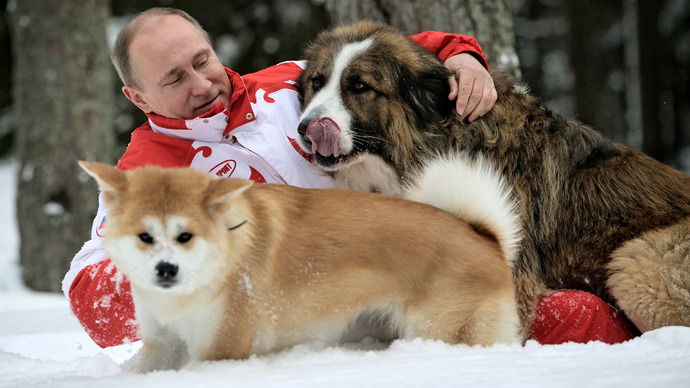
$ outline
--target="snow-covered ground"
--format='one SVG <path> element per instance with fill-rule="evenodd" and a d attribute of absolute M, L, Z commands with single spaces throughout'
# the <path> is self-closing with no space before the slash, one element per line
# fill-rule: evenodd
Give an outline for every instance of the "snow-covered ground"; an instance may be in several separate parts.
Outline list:
<path fill-rule="evenodd" d="M 671 327 L 653 331 L 626 343 L 615 345 L 599 343 L 543 346 L 531 341 L 524 346 L 495 346 L 488 348 L 449 345 L 430 341 L 397 341 L 388 349 L 372 350 L 363 345 L 358 347 L 337 347 L 301 346 L 278 354 L 241 361 L 202 362 L 193 364 L 181 371 L 156 372 L 146 375 L 136 375 L 127 371 L 128 362 L 138 349 L 138 343 L 107 349 L 98 348 L 81 329 L 62 295 L 34 293 L 21 286 L 18 268 L 18 236 L 14 214 L 15 186 L 15 163 L 0 160 L 0 388 L 11 387 L 152 387 L 330 387 L 551 387 L 690 387 L 690 328 Z"/>

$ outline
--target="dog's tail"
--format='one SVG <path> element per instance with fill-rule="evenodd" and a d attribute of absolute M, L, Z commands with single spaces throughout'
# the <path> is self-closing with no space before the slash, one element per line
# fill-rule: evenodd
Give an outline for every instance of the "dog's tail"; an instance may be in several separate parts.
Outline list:
<path fill-rule="evenodd" d="M 403 198 L 426 203 L 456 215 L 482 231 L 494 236 L 500 246 L 509 265 L 512 265 L 518 249 L 521 236 L 521 223 L 517 208 L 517 201 L 512 192 L 512 188 L 495 168 L 491 162 L 482 156 L 471 157 L 464 153 L 456 153 L 444 156 L 440 156 L 427 163 L 413 181 L 415 185 L 404 189 Z"/>

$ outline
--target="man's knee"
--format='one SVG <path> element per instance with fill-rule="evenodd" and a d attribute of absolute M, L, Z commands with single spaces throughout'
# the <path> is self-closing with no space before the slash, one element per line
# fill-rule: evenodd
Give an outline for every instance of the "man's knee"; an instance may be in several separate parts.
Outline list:
<path fill-rule="evenodd" d="M 592 341 L 599 341 L 611 344 L 623 342 L 636 336 L 638 332 L 627 319 L 619 314 L 617 310 L 593 294 L 577 290 L 559 290 L 543 296 L 540 300 L 535 311 L 535 316 L 532 326 L 532 338 L 543 344 L 558 344 L 567 342 L 586 343 Z"/>

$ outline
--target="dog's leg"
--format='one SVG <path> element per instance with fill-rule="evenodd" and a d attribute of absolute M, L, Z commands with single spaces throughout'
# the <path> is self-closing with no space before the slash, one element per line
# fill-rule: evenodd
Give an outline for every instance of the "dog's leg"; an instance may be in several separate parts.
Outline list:
<path fill-rule="evenodd" d="M 471 345 L 477 345 L 489 346 L 496 343 L 521 343 L 520 328 L 520 321 L 515 300 L 512 296 L 506 297 L 481 306 L 473 315 L 471 319 L 465 323 L 458 329 L 457 325 L 452 332 L 448 332 L 446 335 L 454 337 L 446 342 L 464 343 Z"/>
<path fill-rule="evenodd" d="M 142 313 L 137 312 L 137 318 L 140 324 L 140 330 L 142 338 L 143 346 L 137 355 L 137 359 L 132 369 L 133 372 L 140 373 L 146 373 L 158 370 L 179 369 L 189 361 L 189 354 L 186 345 L 178 335 L 163 327 L 150 317 L 144 318 Z"/>
<path fill-rule="evenodd" d="M 678 325 L 683 326 L 690 326 L 690 217 L 664 229 L 648 232 L 637 238 L 628 242 L 614 252 L 609 267 L 611 274 L 607 281 L 607 286 L 621 308 L 632 322 L 643 332 L 666 326 Z"/>
<path fill-rule="evenodd" d="M 160 370 L 179 369 L 189 361 L 189 357 L 184 343 L 178 338 L 174 336 L 166 337 L 149 340 L 143 339 L 143 346 L 138 355 L 138 359 L 132 369 L 133 372 L 140 373 L 147 373 L 153 371 Z"/>
<path fill-rule="evenodd" d="M 402 338 L 408 339 L 419 337 L 438 340 L 451 344 L 460 344 L 489 346 L 498 343 L 521 343 L 520 326 L 520 320 L 516 303 L 511 289 L 501 295 L 493 295 L 487 298 L 479 298 L 470 303 L 469 299 L 453 302 L 451 298 L 445 299 L 439 299 L 432 305 L 426 305 L 421 309 L 409 305 L 406 314 Z M 453 295 L 456 299 L 463 296 Z"/>
<path fill-rule="evenodd" d="M 540 298 L 547 293 L 547 289 L 536 275 L 540 271 L 536 268 L 537 260 L 529 260 L 529 256 L 524 255 L 516 263 L 516 267 L 514 270 L 514 277 L 516 301 L 518 306 L 519 315 L 522 329 L 520 334 L 524 342 L 531 337 L 535 310 Z"/>

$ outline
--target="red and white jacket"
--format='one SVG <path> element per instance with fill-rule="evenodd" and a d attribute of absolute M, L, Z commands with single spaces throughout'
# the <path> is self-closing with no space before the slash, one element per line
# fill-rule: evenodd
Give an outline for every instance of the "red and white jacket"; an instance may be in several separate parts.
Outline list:
<path fill-rule="evenodd" d="M 230 105 L 226 110 L 220 103 L 207 113 L 194 119 L 176 120 L 148 113 L 148 121 L 132 133 L 130 145 L 118 163 L 118 168 L 125 170 L 144 165 L 197 168 L 220 177 L 236 177 L 262 182 L 287 184 L 307 188 L 325 188 L 334 186 L 333 180 L 309 162 L 309 157 L 302 152 L 296 142 L 300 111 L 296 82 L 305 62 L 285 62 L 243 77 L 226 68 L 233 90 Z M 91 237 L 73 259 L 62 285 L 74 313 L 92 339 L 101 347 L 113 346 L 139 339 L 135 317 L 129 282 L 112 264 L 108 256 L 101 248 L 103 226 L 106 220 L 106 210 L 101 202 L 93 224 Z M 441 61 L 461 52 L 472 52 L 487 67 L 482 50 L 474 39 L 466 36 L 433 32 L 426 32 L 411 37 L 417 43 L 436 54 Z"/>

